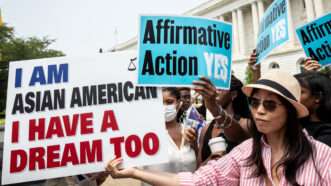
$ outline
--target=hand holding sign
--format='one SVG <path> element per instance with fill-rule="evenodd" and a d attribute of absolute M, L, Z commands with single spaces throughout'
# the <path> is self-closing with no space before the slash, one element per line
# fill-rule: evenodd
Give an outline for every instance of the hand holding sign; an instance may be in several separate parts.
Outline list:
<path fill-rule="evenodd" d="M 316 71 L 320 69 L 321 67 L 322 66 L 318 63 L 319 62 L 310 58 L 308 58 L 306 59 L 305 60 L 303 67 L 306 71 Z"/>
<path fill-rule="evenodd" d="M 296 29 L 296 32 L 301 43 L 307 56 L 311 57 L 313 59 L 318 61 L 322 66 L 329 65 L 331 64 L 331 29 L 329 25 L 330 25 L 331 17 L 331 13 L 328 14 L 313 21 Z"/>
<path fill-rule="evenodd" d="M 64 57 L 15 62 L 10 62 L 8 87 L 4 149 L 4 162 L 2 168 L 2 184 L 18 183 L 22 182 L 98 172 L 103 170 L 107 157 L 124 157 L 123 166 L 139 166 L 164 162 L 168 161 L 167 147 L 168 143 L 167 134 L 164 125 L 164 117 L 160 90 L 155 87 L 138 87 L 134 82 L 136 75 L 135 71 L 129 71 L 127 66 L 135 52 L 120 52 L 79 58 Z M 87 73 L 92 78 L 86 78 Z M 113 61 L 121 63 L 108 63 Z"/>
<path fill-rule="evenodd" d="M 119 168 L 124 159 L 121 158 L 116 158 L 118 159 L 113 159 L 108 162 L 105 169 L 112 177 L 113 178 L 126 178 L 133 177 L 135 169 L 135 168 L 130 167 L 130 168 L 121 169 Z"/>
<path fill-rule="evenodd" d="M 217 93 L 216 87 L 215 87 L 209 79 L 205 77 L 202 77 L 198 80 L 193 82 L 194 87 L 193 89 L 201 95 L 202 95 L 205 102 L 205 105 L 208 110 L 214 115 L 217 115 L 218 113 L 218 109 L 219 109 L 216 101 Z"/>

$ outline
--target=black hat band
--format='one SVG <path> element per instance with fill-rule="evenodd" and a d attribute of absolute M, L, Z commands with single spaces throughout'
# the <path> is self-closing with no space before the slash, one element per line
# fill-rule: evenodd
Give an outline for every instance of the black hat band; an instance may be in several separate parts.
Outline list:
<path fill-rule="evenodd" d="M 258 84 L 265 85 L 271 87 L 275 89 L 287 97 L 293 100 L 297 101 L 297 99 L 293 96 L 294 95 L 290 92 L 284 87 L 278 83 L 274 81 L 266 79 L 261 79 L 255 82 L 257 83 L 254 84 Z"/>

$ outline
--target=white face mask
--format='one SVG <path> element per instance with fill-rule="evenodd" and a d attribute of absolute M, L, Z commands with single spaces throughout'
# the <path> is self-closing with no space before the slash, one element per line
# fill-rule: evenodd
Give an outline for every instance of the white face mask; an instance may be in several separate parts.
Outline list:
<path fill-rule="evenodd" d="M 177 114 L 176 105 L 174 104 L 170 105 L 164 105 L 164 110 L 165 118 L 166 122 L 173 121 L 176 117 Z"/>

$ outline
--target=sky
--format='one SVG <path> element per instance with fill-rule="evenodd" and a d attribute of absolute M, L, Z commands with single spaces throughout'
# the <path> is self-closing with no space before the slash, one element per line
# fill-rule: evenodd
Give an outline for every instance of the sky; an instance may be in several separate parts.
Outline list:
<path fill-rule="evenodd" d="M 134 37 L 138 34 L 138 18 L 140 14 L 156 14 L 179 15 L 208 0 L 0 0 L 0 6 L 3 19 L 8 26 L 14 27 L 16 36 L 26 38 L 34 36 L 41 38 L 46 36 L 51 39 L 57 39 L 49 48 L 61 50 L 67 55 L 74 56 L 78 56 L 82 54 L 97 53 L 101 47 L 104 50 L 109 50 L 116 44 L 126 41 Z"/>

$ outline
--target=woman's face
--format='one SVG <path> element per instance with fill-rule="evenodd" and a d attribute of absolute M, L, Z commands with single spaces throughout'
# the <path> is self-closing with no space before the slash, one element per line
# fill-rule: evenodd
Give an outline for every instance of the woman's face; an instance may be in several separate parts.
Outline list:
<path fill-rule="evenodd" d="M 180 98 L 182 102 L 182 107 L 180 108 L 184 111 L 186 111 L 191 105 L 191 94 L 189 90 L 180 90 Z"/>
<path fill-rule="evenodd" d="M 306 106 L 310 113 L 314 110 L 315 104 L 315 98 L 311 93 L 310 89 L 307 88 L 303 86 L 301 86 L 301 93 L 300 102 L 305 106 Z"/>
<path fill-rule="evenodd" d="M 162 91 L 163 95 L 163 105 L 174 105 L 172 104 L 176 105 L 176 109 L 178 105 L 178 101 L 175 96 L 171 95 L 172 94 L 168 91 Z"/>
<path fill-rule="evenodd" d="M 258 131 L 264 134 L 269 134 L 281 132 L 285 128 L 285 124 L 287 119 L 287 110 L 285 106 L 281 102 L 278 96 L 272 92 L 260 89 L 258 89 L 251 97 L 250 105 L 252 114 Z M 261 103 L 264 102 L 263 104 Z"/>
<path fill-rule="evenodd" d="M 175 120 L 176 118 L 177 113 L 179 105 L 178 102 L 177 98 L 170 93 L 169 91 L 163 91 L 163 96 L 164 114 L 166 123 L 169 123 Z"/>

